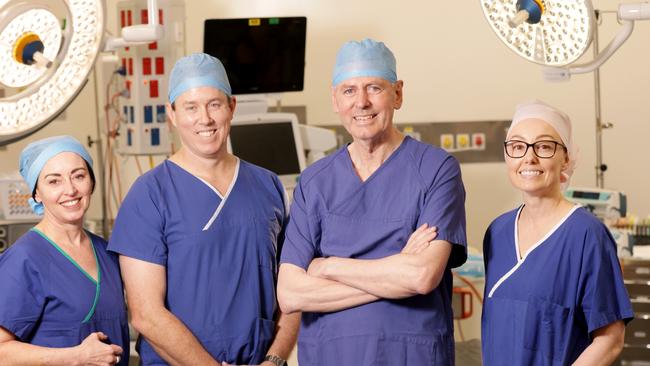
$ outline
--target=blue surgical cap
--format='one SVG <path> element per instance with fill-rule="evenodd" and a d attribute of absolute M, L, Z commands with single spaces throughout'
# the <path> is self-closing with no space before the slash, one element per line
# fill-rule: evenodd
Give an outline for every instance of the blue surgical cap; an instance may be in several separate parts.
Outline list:
<path fill-rule="evenodd" d="M 332 77 L 332 85 L 335 86 L 347 79 L 354 77 L 377 77 L 385 79 L 392 83 L 397 82 L 396 67 L 396 61 L 394 55 L 386 46 L 383 42 L 378 42 L 371 39 L 365 39 L 359 42 L 353 41 L 345 43 L 340 49 L 337 55 L 336 62 Z"/>
<path fill-rule="evenodd" d="M 177 60 L 173 68 L 169 80 L 169 88 L 168 97 L 171 104 L 182 94 L 190 89 L 207 86 L 213 87 L 222 91 L 228 96 L 232 95 L 230 84 L 224 67 L 220 60 L 210 55 L 203 53 L 195 53 Z"/>
<path fill-rule="evenodd" d="M 87 151 L 79 141 L 70 136 L 56 136 L 36 141 L 31 143 L 24 148 L 20 155 L 20 173 L 29 187 L 31 193 L 34 191 L 40 173 L 46 163 L 52 158 L 62 152 L 72 152 L 77 154 L 83 158 L 92 170 L 93 160 Z M 39 215 L 43 215 L 43 204 L 35 202 L 34 198 L 30 198 L 29 202 L 34 212 Z"/>

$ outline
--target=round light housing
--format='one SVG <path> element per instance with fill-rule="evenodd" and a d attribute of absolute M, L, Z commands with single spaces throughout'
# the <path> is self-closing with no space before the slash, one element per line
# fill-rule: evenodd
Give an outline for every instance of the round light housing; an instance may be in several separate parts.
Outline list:
<path fill-rule="evenodd" d="M 518 12 L 516 0 L 480 0 L 482 9 L 487 20 L 493 30 L 502 41 L 514 52 L 532 62 L 548 66 L 564 66 L 572 63 L 584 54 L 591 43 L 594 18 L 594 13 L 590 0 L 557 0 L 544 2 L 544 9 L 540 20 L 535 24 L 524 22 L 513 27 L 510 24 L 512 19 L 516 19 Z"/>
<path fill-rule="evenodd" d="M 0 0 L 0 88 L 5 92 L 0 97 L 0 146 L 26 136 L 43 127 L 63 111 L 82 89 L 93 66 L 103 40 L 104 28 L 104 8 L 101 0 L 58 0 L 41 1 L 37 0 L 5 1 Z"/>

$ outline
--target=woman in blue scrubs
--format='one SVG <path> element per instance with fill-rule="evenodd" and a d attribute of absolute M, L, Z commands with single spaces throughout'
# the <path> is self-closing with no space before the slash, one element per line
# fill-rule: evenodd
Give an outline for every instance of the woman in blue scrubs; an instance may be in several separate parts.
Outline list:
<path fill-rule="evenodd" d="M 633 319 L 633 311 L 622 278 L 621 268 L 616 255 L 616 245 L 608 229 L 589 212 L 565 199 L 562 191 L 568 184 L 576 159 L 576 148 L 572 140 L 570 120 L 565 114 L 541 102 L 535 101 L 518 106 L 505 142 L 505 159 L 511 184 L 522 193 L 523 205 L 498 217 L 487 230 L 484 241 L 484 253 L 486 272 L 485 298 L 482 321 L 482 338 L 484 365 L 610 365 L 622 350 L 626 323 Z"/>
<path fill-rule="evenodd" d="M 129 338 L 127 318 L 117 257 L 106 250 L 107 241 L 83 229 L 84 216 L 88 208 L 95 182 L 90 155 L 78 141 L 66 135 L 44 139 L 28 145 L 22 152 L 20 158 L 20 172 L 34 194 L 30 202 L 35 212 L 44 216 L 36 226 L 16 241 L 0 258 L 0 364 L 8 365 L 128 365 Z"/>

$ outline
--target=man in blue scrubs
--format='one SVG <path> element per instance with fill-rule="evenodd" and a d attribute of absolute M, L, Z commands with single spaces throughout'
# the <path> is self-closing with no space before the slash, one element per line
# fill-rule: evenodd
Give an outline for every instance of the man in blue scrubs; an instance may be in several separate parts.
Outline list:
<path fill-rule="evenodd" d="M 282 185 L 273 173 L 239 159 L 227 151 L 227 138 L 236 104 L 223 66 L 219 60 L 206 54 L 193 54 L 178 61 L 170 74 L 168 115 L 181 139 L 182 148 L 169 159 L 142 176 L 135 182 L 120 209 L 108 248 L 120 254 L 120 263 L 133 325 L 141 334 L 137 347 L 143 365 L 199 365 L 242 364 L 283 365 L 295 343 L 300 314 L 279 315 L 275 291 L 278 257 L 287 220 L 286 199 Z"/>
<path fill-rule="evenodd" d="M 393 114 L 402 104 L 403 81 L 397 79 L 394 55 L 383 43 L 367 39 L 360 42 L 348 42 L 339 51 L 333 75 L 332 88 L 333 107 L 353 139 L 352 143 L 305 169 L 296 189 L 282 254 L 278 288 L 280 307 L 287 313 L 303 311 L 298 348 L 299 364 L 304 365 L 454 365 L 454 351 L 451 303 L 452 278 L 450 269 L 466 261 L 465 194 L 458 162 L 443 150 L 406 137 L 393 126 Z"/>

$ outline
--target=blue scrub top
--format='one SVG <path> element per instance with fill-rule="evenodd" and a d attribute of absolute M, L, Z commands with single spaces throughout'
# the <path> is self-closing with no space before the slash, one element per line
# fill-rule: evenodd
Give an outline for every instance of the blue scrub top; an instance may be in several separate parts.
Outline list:
<path fill-rule="evenodd" d="M 123 255 L 153 263 L 166 267 L 167 279 L 166 307 L 181 320 L 215 359 L 233 364 L 257 364 L 262 362 L 275 333 L 277 254 L 282 241 L 286 215 L 284 190 L 278 178 L 271 172 L 240 160 L 232 184 L 223 198 L 215 188 L 168 160 L 141 177 L 135 182 L 120 208 L 110 240 L 109 249 Z M 144 365 L 166 365 L 164 361 L 144 338 L 140 338 L 137 347 Z"/>
<path fill-rule="evenodd" d="M 633 317 L 633 310 L 623 282 L 621 268 L 616 255 L 616 245 L 608 229 L 586 210 L 576 206 L 566 217 L 520 259 L 517 242 L 517 219 L 521 209 L 511 211 L 497 218 L 487 230 L 484 241 L 484 254 L 486 273 L 485 297 L 482 319 L 482 344 L 484 365 L 568 365 L 573 363 L 591 342 L 590 335 L 595 330 L 619 320 L 630 321 Z"/>
<path fill-rule="evenodd" d="M 0 325 L 15 335 L 20 341 L 40 346 L 57 348 L 78 346 L 92 332 L 104 332 L 109 338 L 108 343 L 119 345 L 124 350 L 119 365 L 127 365 L 129 358 L 129 339 L 128 322 L 117 256 L 106 251 L 107 244 L 105 240 L 91 233 L 87 233 L 92 243 L 99 270 L 99 283 L 60 250 L 56 244 L 39 231 L 32 229 L 17 240 L 0 258 Z"/>
<path fill-rule="evenodd" d="M 317 162 L 305 170 L 296 189 L 281 262 L 288 263 L 307 269 L 313 258 L 331 256 L 360 259 L 376 259 L 400 253 L 412 232 L 424 222 L 438 227 L 438 239 L 452 243 L 452 254 L 439 286 L 430 293 L 403 299 L 387 299 L 332 313 L 303 313 L 298 346 L 298 356 L 300 365 L 450 365 L 454 363 L 451 299 L 452 279 L 450 268 L 463 264 L 466 259 L 466 242 L 464 202 L 465 194 L 458 162 L 443 150 L 406 137 L 396 151 L 363 183 L 357 175 L 346 147 Z"/>

